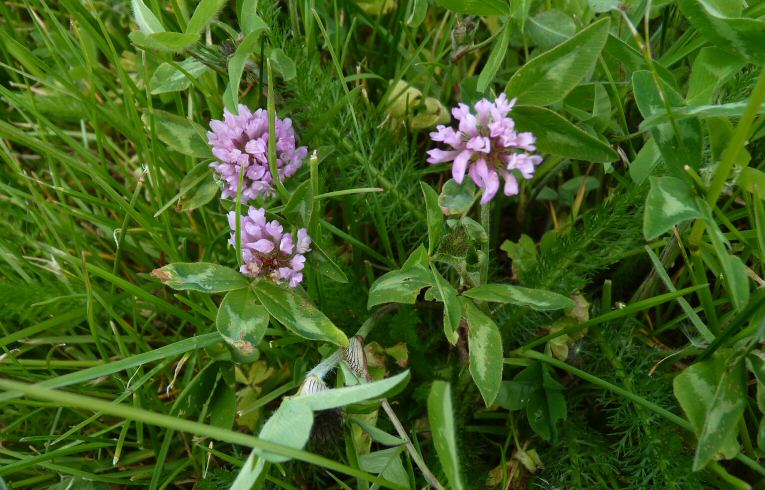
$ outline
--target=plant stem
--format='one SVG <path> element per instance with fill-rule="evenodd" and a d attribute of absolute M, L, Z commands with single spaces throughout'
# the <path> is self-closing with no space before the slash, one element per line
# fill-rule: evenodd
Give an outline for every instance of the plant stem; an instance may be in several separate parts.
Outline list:
<path fill-rule="evenodd" d="M 439 490 L 443 490 L 443 487 L 427 466 L 419 453 L 416 449 L 401 423 L 387 400 L 382 400 L 382 406 L 384 410 L 393 424 L 400 438 L 404 440 L 408 451 L 413 460 L 432 487 Z"/>
<path fill-rule="evenodd" d="M 484 255 L 483 262 L 481 266 L 480 277 L 480 284 L 486 284 L 488 280 L 490 244 L 491 240 L 490 234 L 491 212 L 490 207 L 491 203 L 481 206 L 481 213 L 480 217 L 482 226 L 487 234 L 487 241 L 483 244 L 482 249 Z"/>

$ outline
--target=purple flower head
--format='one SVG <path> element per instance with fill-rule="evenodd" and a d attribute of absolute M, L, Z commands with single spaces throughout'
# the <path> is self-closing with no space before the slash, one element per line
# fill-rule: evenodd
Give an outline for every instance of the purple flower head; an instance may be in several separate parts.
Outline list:
<path fill-rule="evenodd" d="M 437 130 L 430 133 L 431 140 L 449 145 L 449 149 L 441 149 L 435 148 L 428 151 L 428 163 L 433 164 L 452 162 L 452 174 L 455 181 L 461 184 L 466 174 L 483 190 L 482 205 L 488 204 L 498 191 L 501 177 L 504 181 L 503 191 L 507 197 L 518 193 L 517 175 L 527 180 L 533 177 L 536 166 L 542 162 L 541 156 L 529 154 L 535 151 L 535 136 L 529 132 L 516 132 L 514 122 L 508 115 L 515 103 L 515 99 L 509 102 L 503 92 L 493 103 L 485 98 L 474 104 L 475 114 L 472 113 L 470 107 L 462 103 L 452 109 L 452 114 L 458 122 L 458 129 L 441 125 L 437 126 Z"/>
<path fill-rule="evenodd" d="M 268 113 L 261 108 L 252 113 L 245 105 L 238 105 L 238 116 L 225 109 L 223 120 L 212 120 L 210 124 L 212 131 L 207 133 L 209 143 L 212 147 L 213 154 L 219 160 L 211 164 L 224 183 L 222 198 L 236 198 L 240 171 L 244 168 L 242 199 L 245 203 L 256 198 L 261 194 L 270 195 L 273 191 L 273 181 L 268 162 Z M 295 136 L 290 118 L 281 119 L 277 117 L 275 122 L 277 167 L 280 179 L 292 176 L 302 164 L 307 154 L 307 147 L 296 147 Z"/>
<path fill-rule="evenodd" d="M 247 214 L 240 217 L 242 257 L 244 264 L 240 267 L 240 272 L 251 277 L 268 277 L 276 283 L 286 283 L 291 287 L 296 287 L 303 279 L 302 269 L 305 263 L 304 253 L 310 251 L 311 240 L 305 228 L 298 229 L 296 241 L 291 233 L 285 233 L 281 224 L 276 220 L 267 222 L 264 208 L 249 207 Z M 236 247 L 236 213 L 232 210 L 228 215 L 229 224 L 232 231 L 229 243 Z"/>

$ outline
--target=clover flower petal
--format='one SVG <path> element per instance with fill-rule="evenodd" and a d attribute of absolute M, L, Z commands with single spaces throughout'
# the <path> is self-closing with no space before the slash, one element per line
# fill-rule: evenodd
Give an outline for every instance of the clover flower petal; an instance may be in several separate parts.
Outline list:
<path fill-rule="evenodd" d="M 536 150 L 536 138 L 531 132 L 517 132 L 512 118 L 508 117 L 516 101 L 508 100 L 504 92 L 492 102 L 487 99 L 480 100 L 474 106 L 474 114 L 469 106 L 463 103 L 452 109 L 452 114 L 457 121 L 457 129 L 439 124 L 436 131 L 429 133 L 432 141 L 449 145 L 446 149 L 433 148 L 428 151 L 428 163 L 433 164 L 452 162 L 452 176 L 457 183 L 462 183 L 466 174 L 483 190 L 481 205 L 487 205 L 499 191 L 500 179 L 504 180 L 504 194 L 510 196 L 518 193 L 518 178 L 531 179 L 537 166 L 542 162 L 542 157 L 530 154 Z"/>
<path fill-rule="evenodd" d="M 268 113 L 262 109 L 252 111 L 244 105 L 238 105 L 239 115 L 225 110 L 223 120 L 211 120 L 210 125 L 211 130 L 207 133 L 208 141 L 217 160 L 210 165 L 219 175 L 223 185 L 222 197 L 234 199 L 237 195 L 239 176 L 244 168 L 242 195 L 243 203 L 253 200 L 262 195 L 270 196 L 273 192 L 273 180 L 268 161 Z M 276 138 L 276 165 L 281 179 L 292 176 L 299 169 L 307 155 L 307 147 L 297 147 L 292 122 L 289 118 L 281 119 L 277 117 L 275 122 Z"/>
<path fill-rule="evenodd" d="M 285 233 L 282 224 L 275 220 L 267 222 L 265 218 L 265 209 L 250 207 L 246 215 L 240 217 L 242 257 L 244 264 L 240 267 L 240 272 L 251 277 L 266 277 L 278 283 L 286 283 L 293 288 L 302 282 L 303 276 L 302 271 L 305 265 L 305 258 L 304 254 L 310 251 L 311 240 L 305 228 L 298 229 L 296 240 L 291 233 Z M 231 231 L 230 243 L 235 246 L 236 241 L 236 212 L 228 212 L 228 219 Z"/>

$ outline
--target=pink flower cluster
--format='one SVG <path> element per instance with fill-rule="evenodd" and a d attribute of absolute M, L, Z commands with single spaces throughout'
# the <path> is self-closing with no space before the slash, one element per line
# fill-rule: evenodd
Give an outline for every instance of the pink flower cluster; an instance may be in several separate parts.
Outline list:
<path fill-rule="evenodd" d="M 267 222 L 264 208 L 249 207 L 247 214 L 240 217 L 242 259 L 244 263 L 240 268 L 240 272 L 251 277 L 267 277 L 278 283 L 288 283 L 290 287 L 296 287 L 303 279 L 302 271 L 305 263 L 305 253 L 311 250 L 311 240 L 305 228 L 298 229 L 296 240 L 291 233 L 285 233 L 281 224 L 275 220 Z M 236 248 L 236 212 L 232 211 L 228 213 L 229 224 L 232 231 L 229 242 Z"/>
<path fill-rule="evenodd" d="M 499 188 L 499 177 L 504 178 L 504 194 L 510 196 L 518 193 L 517 174 L 528 180 L 533 177 L 536 166 L 542 162 L 542 157 L 527 153 L 535 151 L 535 136 L 529 132 L 516 132 L 513 119 L 507 116 L 515 103 L 515 99 L 509 102 L 503 92 L 493 103 L 484 98 L 474 105 L 476 115 L 472 114 L 469 106 L 462 103 L 452 110 L 452 115 L 459 121 L 458 129 L 441 125 L 429 135 L 433 141 L 445 143 L 450 149 L 432 149 L 428 151 L 430 165 L 453 161 L 452 174 L 456 183 L 462 183 L 466 172 L 479 188 L 483 189 L 481 204 L 485 205 L 494 197 Z"/>
<path fill-rule="evenodd" d="M 223 198 L 236 198 L 240 171 L 244 168 L 242 201 L 247 202 L 256 199 L 260 194 L 268 195 L 273 192 L 273 180 L 268 162 L 268 113 L 261 108 L 253 112 L 243 105 L 238 105 L 238 116 L 225 109 L 223 121 L 213 119 L 210 124 L 212 131 L 207 133 L 209 143 L 212 147 L 213 154 L 219 161 L 210 164 L 224 181 Z M 277 166 L 279 175 L 282 179 L 293 175 L 302 164 L 307 154 L 307 147 L 296 147 L 295 136 L 291 120 L 287 118 L 283 119 L 275 118 Z"/>

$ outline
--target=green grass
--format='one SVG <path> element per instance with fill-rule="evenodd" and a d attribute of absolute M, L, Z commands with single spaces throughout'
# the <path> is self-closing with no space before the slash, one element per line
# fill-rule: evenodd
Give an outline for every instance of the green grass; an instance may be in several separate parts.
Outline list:
<path fill-rule="evenodd" d="M 759 488 L 765 480 L 765 354 L 761 347 L 765 274 L 764 59 L 765 2 L 676 0 L 647 2 L 569 1 L 280 0 L 202 1 L 183 0 L 118 2 L 21 0 L 0 6 L 0 488 L 229 488 L 238 476 L 238 488 L 486 488 Z M 272 196 L 256 203 L 290 228 L 307 227 L 316 247 L 309 256 L 302 288 L 292 295 L 253 285 L 249 299 L 270 320 L 255 351 L 240 350 L 222 339 L 218 309 L 225 294 L 172 289 L 150 273 L 170 263 L 201 262 L 239 268 L 225 213 L 247 205 L 220 197 L 205 133 L 211 119 L 221 119 L 242 31 L 260 25 L 266 26 L 244 59 L 237 95 L 241 103 L 292 119 L 299 143 L 317 153 Z M 446 223 L 425 182 L 443 199 L 452 198 L 449 166 L 425 163 L 436 116 L 458 105 L 505 92 L 519 96 L 515 124 L 534 128 L 544 161 L 515 197 L 498 196 L 484 209 L 475 202 Z M 309 421 L 287 420 L 287 431 L 273 428 L 290 405 L 297 415 L 310 395 L 296 396 L 307 374 L 346 340 L 330 328 L 366 336 L 368 373 L 376 381 L 409 369 L 409 383 L 385 393 L 329 391 L 322 410 L 310 409 Z M 478 301 L 462 294 L 476 284 L 507 295 L 507 284 L 531 289 L 531 299 Z M 169 32 L 142 42 L 133 3 Z M 366 377 L 344 361 L 324 377 L 331 388 Z M 569 50 L 567 40 L 589 27 L 609 36 Z M 183 32 L 197 40 L 169 50 Z M 552 80 L 569 86 L 541 91 Z M 399 81 L 414 91 L 393 90 Z"/>

